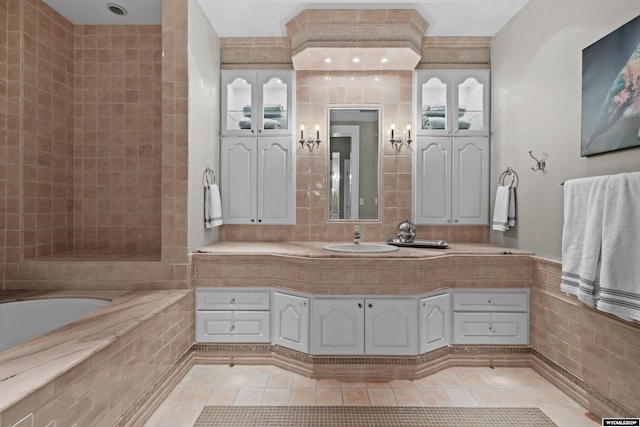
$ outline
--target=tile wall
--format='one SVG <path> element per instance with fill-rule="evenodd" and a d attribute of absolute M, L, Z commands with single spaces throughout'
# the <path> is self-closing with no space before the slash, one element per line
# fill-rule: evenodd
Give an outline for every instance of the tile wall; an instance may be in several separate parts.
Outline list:
<path fill-rule="evenodd" d="M 8 154 L 7 135 L 7 77 L 8 63 L 7 59 L 8 53 L 8 2 L 2 2 L 0 5 L 0 241 L 6 242 L 7 199 L 7 158 Z M 0 245 L 0 283 L 4 282 L 5 270 L 5 266 L 6 244 Z"/>
<path fill-rule="evenodd" d="M 20 113 L 22 160 L 22 199 L 21 203 L 22 229 L 22 257 L 28 259 L 66 251 L 72 249 L 73 199 L 73 76 L 74 72 L 73 49 L 73 25 L 42 2 L 36 1 L 19 2 L 22 8 L 22 76 L 21 88 L 22 102 Z"/>
<path fill-rule="evenodd" d="M 364 241 L 383 241 L 397 235 L 397 225 L 406 219 L 412 219 L 412 151 L 405 149 L 397 153 L 387 141 L 390 137 L 390 127 L 393 122 L 401 129 L 412 119 L 412 71 L 296 71 L 296 130 L 303 124 L 308 129 L 313 129 L 316 123 L 321 125 L 321 148 L 311 153 L 298 147 L 296 157 L 296 183 L 296 226 L 234 225 L 223 225 L 220 240 L 249 240 L 270 241 L 285 240 L 308 241 L 343 241 L 352 239 L 354 223 L 328 222 L 327 180 L 328 174 L 327 150 L 328 130 L 328 110 L 330 106 L 373 106 L 381 110 L 381 172 L 380 180 L 382 199 L 379 222 L 359 223 Z M 485 226 L 419 226 L 417 232 L 421 239 L 436 238 L 452 241 L 487 242 L 489 229 Z"/>
<path fill-rule="evenodd" d="M 640 324 L 636 322 L 625 322 L 616 317 L 595 310 L 560 291 L 561 264 L 534 257 L 532 261 L 530 338 L 532 349 L 550 360 L 550 362 L 567 371 L 569 376 L 575 376 L 576 382 L 584 382 L 593 392 L 589 398 L 592 405 L 599 406 L 604 402 L 621 405 L 636 415 L 640 412 Z"/>
<path fill-rule="evenodd" d="M 187 1 L 181 0 L 163 1 L 162 27 L 132 26 L 113 27 L 73 26 L 40 0 L 9 0 L 0 19 L 6 55 L 0 81 L 8 87 L 1 118 L 6 116 L 6 137 L 1 137 L 7 153 L 0 161 L 1 192 L 3 247 L 3 289 L 57 288 L 180 289 L 188 286 L 187 179 L 188 148 Z M 63 39 L 67 42 L 66 57 L 48 51 L 49 44 Z M 77 114 L 66 114 L 66 127 L 60 126 L 63 86 L 66 90 L 64 107 Z M 106 256 L 87 256 L 95 249 Z M 49 90 L 34 92 L 38 84 Z"/>
<path fill-rule="evenodd" d="M 75 79 L 73 87 L 75 95 L 75 125 L 73 129 L 74 149 L 73 246 L 74 250 L 91 250 L 160 251 L 160 217 L 162 125 L 161 85 L 162 35 L 161 26 L 112 25 L 76 25 L 74 29 Z"/>

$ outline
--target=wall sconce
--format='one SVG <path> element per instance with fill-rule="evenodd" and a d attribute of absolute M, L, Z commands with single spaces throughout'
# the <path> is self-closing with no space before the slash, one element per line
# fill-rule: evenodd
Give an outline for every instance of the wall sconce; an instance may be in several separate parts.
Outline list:
<path fill-rule="evenodd" d="M 394 133 L 395 129 L 395 125 L 393 122 L 391 125 L 391 137 L 390 142 L 393 148 L 398 152 L 405 146 L 409 148 L 412 141 L 411 136 L 411 125 L 407 123 L 407 136 L 401 135 L 395 136 Z"/>
<path fill-rule="evenodd" d="M 300 139 L 299 143 L 300 143 L 302 148 L 307 148 L 310 152 L 316 150 L 319 146 L 321 142 L 319 135 L 319 126 L 317 123 L 315 126 L 316 135 L 315 139 L 312 137 L 304 137 L 304 125 L 300 125 Z"/>

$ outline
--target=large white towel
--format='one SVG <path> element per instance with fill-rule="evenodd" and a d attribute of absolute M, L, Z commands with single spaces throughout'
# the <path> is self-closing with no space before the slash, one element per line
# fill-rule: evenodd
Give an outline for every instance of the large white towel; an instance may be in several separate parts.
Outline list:
<path fill-rule="evenodd" d="M 505 231 L 512 227 L 514 227 L 516 222 L 516 202 L 515 189 L 510 185 L 498 185 L 496 196 L 492 226 L 493 230 L 501 231 Z"/>
<path fill-rule="evenodd" d="M 211 184 L 204 187 L 204 220 L 205 228 L 213 228 L 223 224 L 222 215 L 220 194 L 218 186 L 215 184 Z"/>
<path fill-rule="evenodd" d="M 594 307 L 599 288 L 600 262 L 600 255 L 602 232 L 602 218 L 604 202 L 604 197 L 608 175 L 570 180 L 564 183 L 564 222 L 562 240 L 562 265 L 561 290 L 567 293 L 575 295 L 582 301 L 589 305 Z"/>
<path fill-rule="evenodd" d="M 607 184 L 603 219 L 602 260 L 600 284 L 600 295 L 597 304 L 598 309 L 618 316 L 626 320 L 640 320 L 640 172 L 612 175 Z"/>

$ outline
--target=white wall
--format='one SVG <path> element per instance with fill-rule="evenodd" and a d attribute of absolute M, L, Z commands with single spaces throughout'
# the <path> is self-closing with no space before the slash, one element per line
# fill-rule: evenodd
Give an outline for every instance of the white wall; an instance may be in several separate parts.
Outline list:
<path fill-rule="evenodd" d="M 580 157 L 581 120 L 582 50 L 640 14 L 640 1 L 636 0 L 531 0 L 494 39 L 491 48 L 492 88 L 491 216 L 498 177 L 507 166 L 513 167 L 519 175 L 517 224 L 515 228 L 504 233 L 491 231 L 490 242 L 534 251 L 540 257 L 561 260 L 561 240 L 563 221 L 563 189 L 559 184 L 567 179 L 640 170 L 640 147 L 588 157 Z M 529 149 L 538 158 L 546 155 L 547 161 L 546 173 L 533 172 L 534 161 L 528 156 Z"/>
<path fill-rule="evenodd" d="M 206 166 L 209 165 L 215 172 L 217 180 L 219 179 L 220 89 L 220 40 L 201 8 L 197 0 L 189 0 L 188 9 L 188 52 L 189 86 L 189 229 L 188 243 L 190 251 L 218 240 L 219 236 L 218 228 L 204 229 L 203 210 L 204 206 L 202 176 Z"/>

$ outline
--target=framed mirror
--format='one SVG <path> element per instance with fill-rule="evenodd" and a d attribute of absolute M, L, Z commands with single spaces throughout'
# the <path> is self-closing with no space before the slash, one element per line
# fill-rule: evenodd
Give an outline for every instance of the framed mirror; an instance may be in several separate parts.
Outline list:
<path fill-rule="evenodd" d="M 379 173 L 380 169 L 379 150 L 379 107 L 349 107 L 333 107 L 329 109 L 329 152 L 328 157 L 329 171 L 329 210 L 328 214 L 329 220 L 349 221 L 379 220 Z"/>

